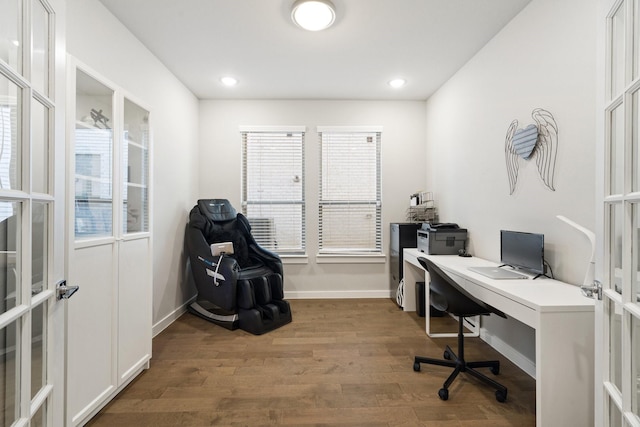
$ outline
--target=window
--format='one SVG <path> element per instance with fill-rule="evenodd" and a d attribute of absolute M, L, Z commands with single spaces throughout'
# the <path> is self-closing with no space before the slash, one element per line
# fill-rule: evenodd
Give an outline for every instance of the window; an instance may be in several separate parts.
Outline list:
<path fill-rule="evenodd" d="M 380 157 L 381 127 L 318 127 L 320 146 L 319 215 L 319 253 L 334 254 L 381 254 L 381 192 Z"/>
<path fill-rule="evenodd" d="M 281 254 L 305 254 L 305 203 L 304 180 L 304 126 L 282 128 L 278 127 L 241 127 L 243 153 L 242 210 L 252 226 L 252 234 L 260 246 Z"/>

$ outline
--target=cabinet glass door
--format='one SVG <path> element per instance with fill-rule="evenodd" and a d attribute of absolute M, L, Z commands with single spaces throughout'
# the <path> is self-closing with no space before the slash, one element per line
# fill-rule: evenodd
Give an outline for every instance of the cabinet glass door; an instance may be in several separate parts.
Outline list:
<path fill-rule="evenodd" d="M 112 174 L 113 168 L 113 137 L 112 124 L 114 91 L 80 70 L 77 70 L 76 81 L 75 164 L 75 233 L 76 239 L 111 236 L 113 228 Z"/>
<path fill-rule="evenodd" d="M 148 165 L 149 159 L 148 151 L 149 145 L 149 112 L 126 98 L 124 98 L 124 125 L 122 158 L 123 174 L 122 178 L 123 186 L 123 213 L 123 234 L 148 231 L 148 179 L 149 169 Z"/>

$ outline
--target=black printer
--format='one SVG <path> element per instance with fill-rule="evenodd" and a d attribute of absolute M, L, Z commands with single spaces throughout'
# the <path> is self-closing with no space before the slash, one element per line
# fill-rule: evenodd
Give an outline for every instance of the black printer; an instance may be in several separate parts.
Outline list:
<path fill-rule="evenodd" d="M 435 224 L 423 223 L 420 229 L 417 230 L 417 246 L 418 250 L 430 255 L 457 255 L 461 249 L 465 249 L 465 244 L 467 236 L 467 230 L 459 227 L 456 223 L 443 223 Z"/>

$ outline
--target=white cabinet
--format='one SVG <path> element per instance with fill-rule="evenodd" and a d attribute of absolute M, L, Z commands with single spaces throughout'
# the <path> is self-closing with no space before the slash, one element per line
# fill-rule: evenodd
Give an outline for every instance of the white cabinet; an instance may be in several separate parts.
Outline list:
<path fill-rule="evenodd" d="M 83 424 L 107 403 L 138 374 L 147 368 L 151 357 L 152 325 L 152 252 L 149 175 L 150 167 L 150 142 L 149 111 L 117 87 L 70 58 L 68 87 L 75 90 L 68 100 L 68 111 L 76 113 L 68 122 L 68 161 L 69 227 L 68 274 L 70 283 L 81 287 L 68 305 L 67 374 L 67 424 L 71 426 Z"/>

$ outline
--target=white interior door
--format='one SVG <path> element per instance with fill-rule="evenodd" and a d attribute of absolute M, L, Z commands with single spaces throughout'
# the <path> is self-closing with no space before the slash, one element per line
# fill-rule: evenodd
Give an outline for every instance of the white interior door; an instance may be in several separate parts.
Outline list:
<path fill-rule="evenodd" d="M 602 246 L 598 259 L 598 276 L 602 278 L 602 300 L 596 311 L 596 350 L 602 351 L 596 372 L 597 402 L 596 425 L 613 426 L 640 426 L 640 244 L 640 13 L 638 0 L 602 0 L 600 40 L 604 61 L 603 123 L 602 138 L 598 138 L 598 153 L 603 165 L 598 168 L 597 178 L 600 182 L 601 206 L 597 215 L 600 241 Z"/>
<path fill-rule="evenodd" d="M 65 14 L 61 2 L 53 0 L 9 0 L 0 2 L 0 383 L 0 425 L 63 426 L 64 388 L 59 373 L 64 363 L 64 303 L 57 302 L 56 283 L 64 277 L 64 128 L 62 119 L 64 110 L 64 60 L 64 20 L 57 19 Z"/>

